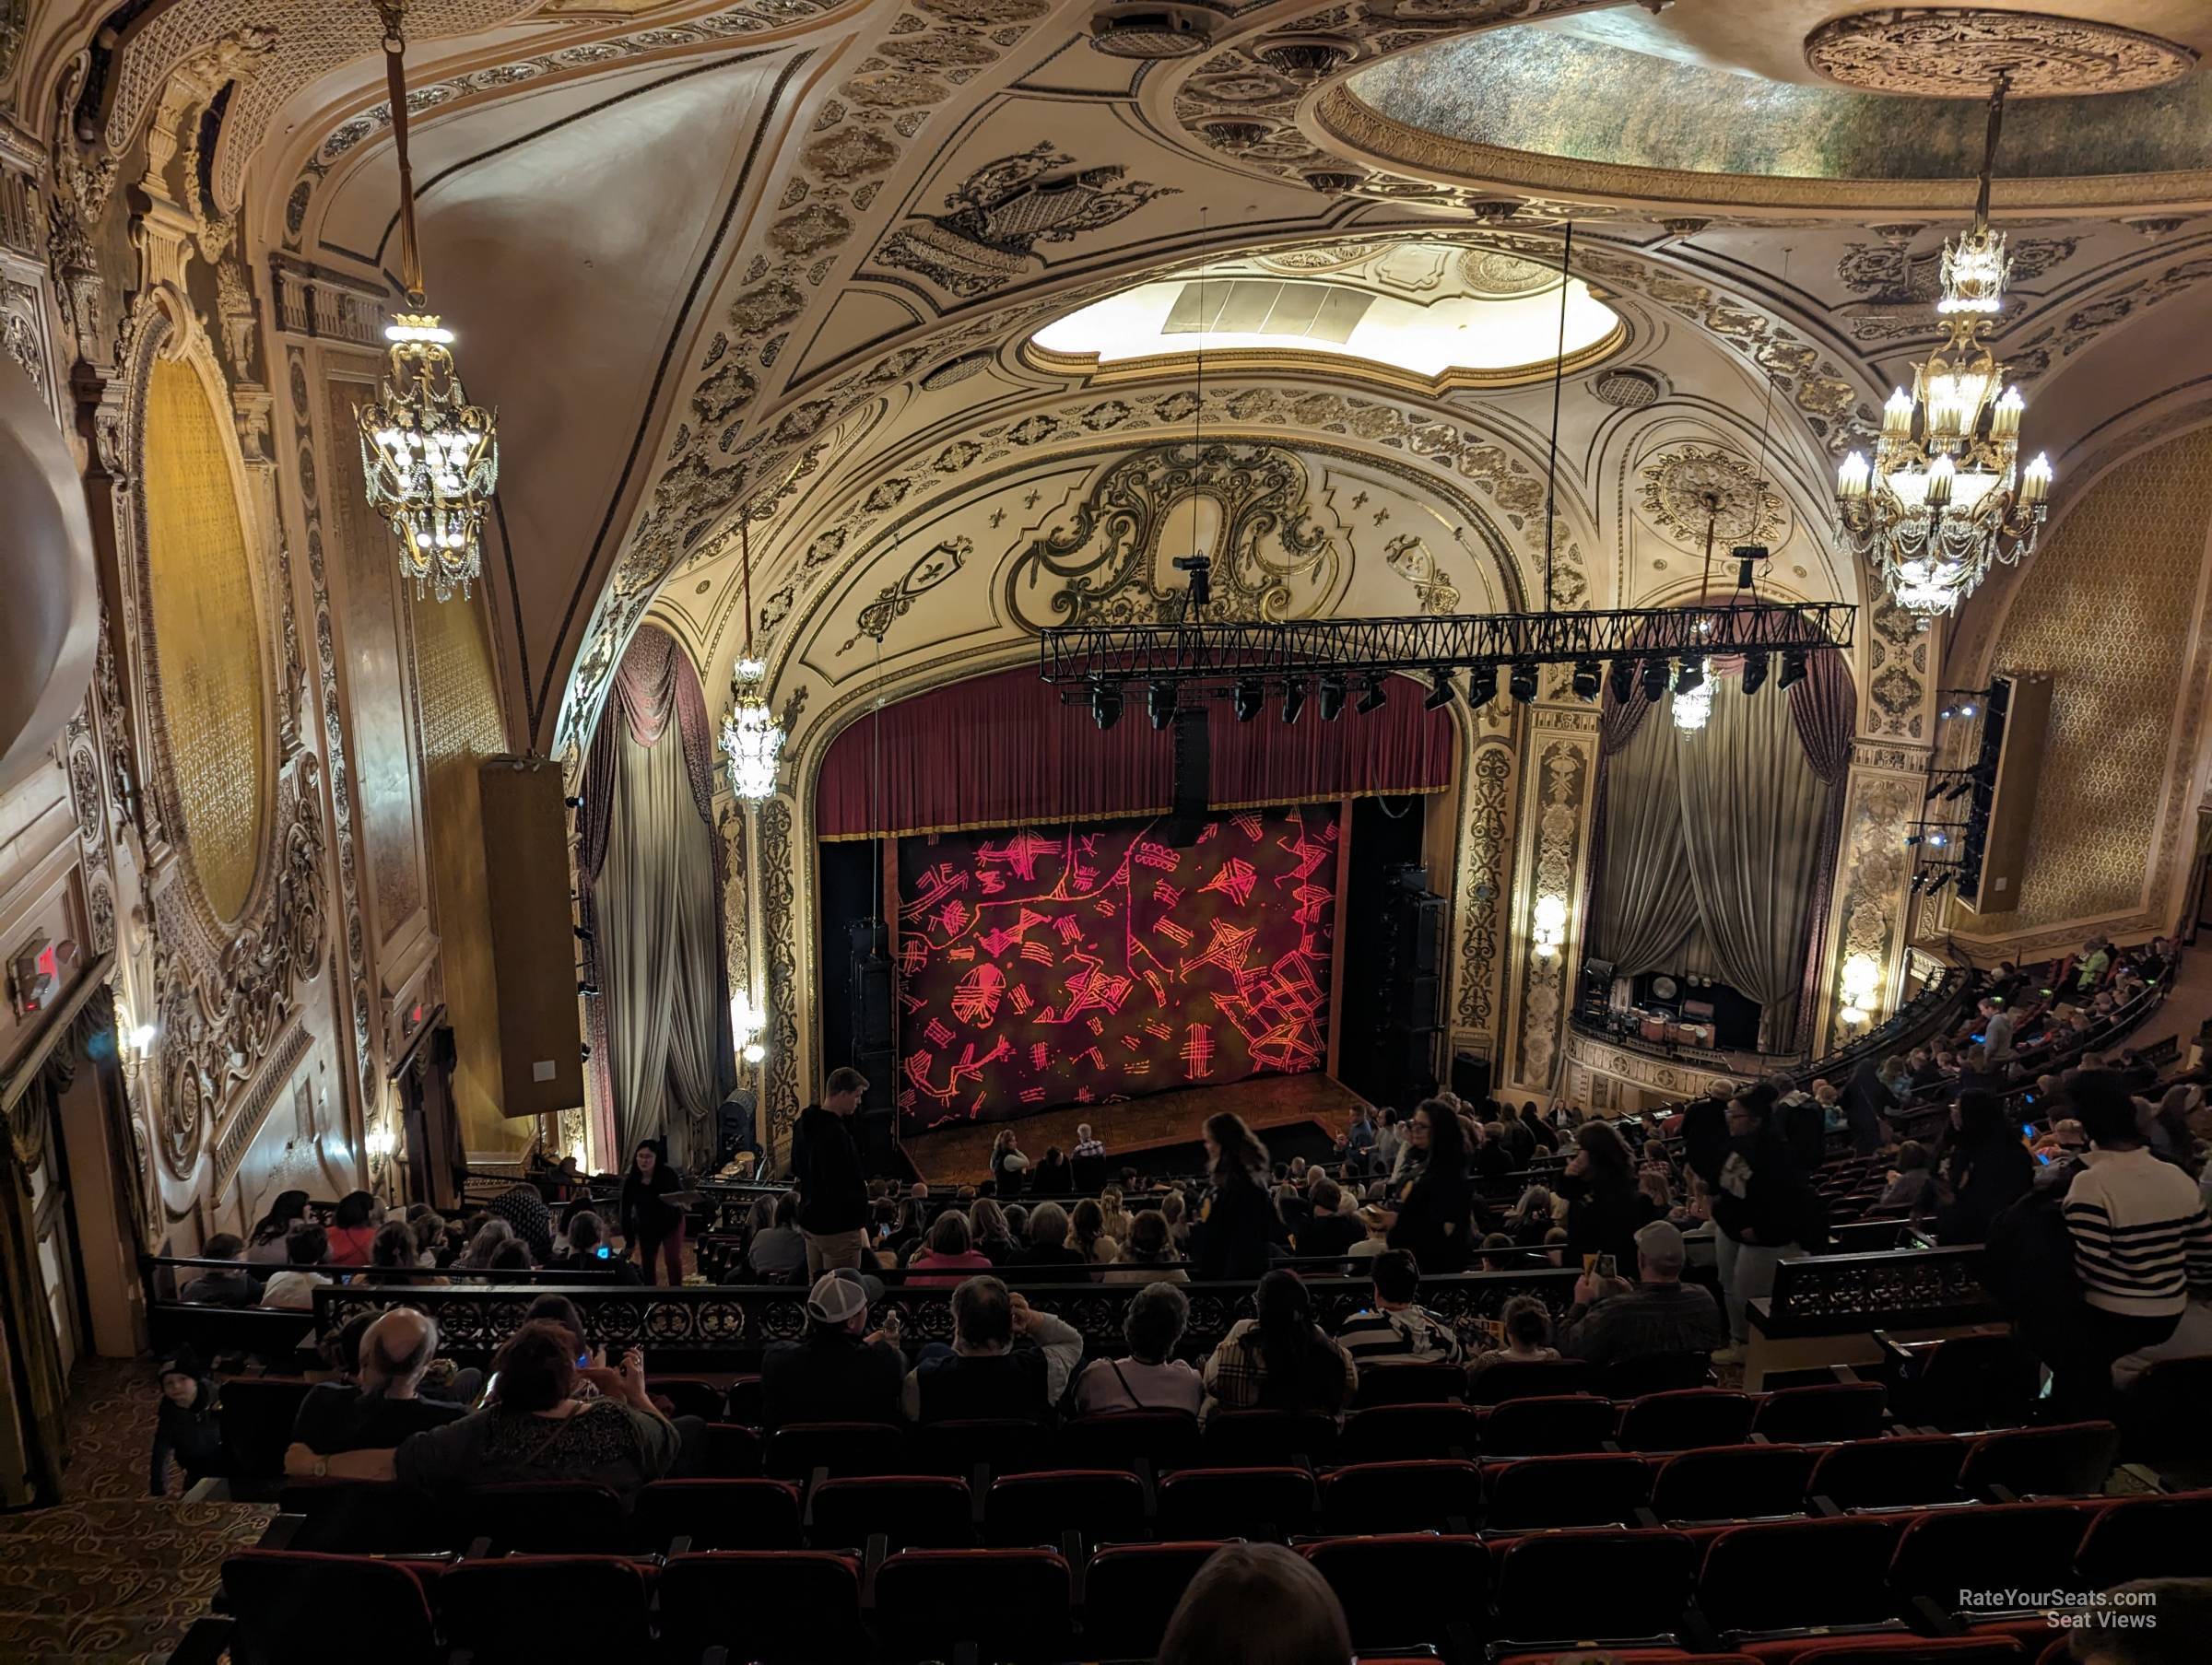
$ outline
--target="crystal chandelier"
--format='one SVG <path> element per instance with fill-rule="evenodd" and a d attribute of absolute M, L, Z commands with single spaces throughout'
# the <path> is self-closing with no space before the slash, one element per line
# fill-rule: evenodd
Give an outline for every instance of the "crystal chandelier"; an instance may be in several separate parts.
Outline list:
<path fill-rule="evenodd" d="M 766 663 L 755 656 L 752 635 L 753 613 L 750 586 L 749 529 L 751 510 L 743 510 L 739 519 L 745 627 L 744 649 L 733 671 L 733 708 L 723 728 L 722 744 L 728 759 L 733 791 L 740 800 L 759 801 L 772 797 L 784 736 L 766 701 Z"/>
<path fill-rule="evenodd" d="M 410 310 L 397 313 L 383 334 L 390 345 L 386 372 L 376 401 L 355 409 L 360 431 L 367 498 L 371 510 L 387 521 L 401 544 L 403 573 L 414 580 L 418 596 L 428 587 L 443 602 L 457 590 L 465 597 L 480 573 L 481 526 L 498 478 L 496 413 L 468 403 L 449 348 L 454 337 L 425 306 L 408 149 L 403 22 L 406 0 L 376 0 L 382 24 L 401 201 L 402 276 Z"/>
<path fill-rule="evenodd" d="M 1673 721 L 1679 732 L 1692 733 L 1703 731 L 1712 713 L 1713 695 L 1710 675 L 1710 660 L 1701 657 L 1694 660 L 1685 659 L 1676 683 L 1671 701 Z"/>
<path fill-rule="evenodd" d="M 1839 467 L 1836 526 L 1840 545 L 1876 567 L 1898 605 L 1925 617 L 1950 612 L 1980 585 L 1995 560 L 2012 564 L 2032 551 L 2046 512 L 2053 471 L 2046 455 L 2018 468 L 2018 435 L 2026 404 L 1985 344 L 1990 318 L 1999 311 L 2010 267 L 2004 237 L 1987 219 L 1991 181 L 2007 82 L 2000 77 L 1993 95 L 1974 226 L 1944 247 L 1941 268 L 1945 343 L 1915 368 L 1912 393 L 1899 388 L 1886 405 L 1874 460 L 1854 450 Z"/>

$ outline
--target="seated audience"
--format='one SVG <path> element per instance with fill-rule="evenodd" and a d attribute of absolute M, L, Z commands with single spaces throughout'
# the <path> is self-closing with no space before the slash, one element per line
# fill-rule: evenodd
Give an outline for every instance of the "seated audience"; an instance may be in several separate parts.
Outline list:
<path fill-rule="evenodd" d="M 335 1267 L 353 1268 L 370 1265 L 374 1238 L 383 1220 L 382 1204 L 371 1192 L 357 1190 L 339 1201 L 326 1233 L 328 1240 L 327 1263 Z"/>
<path fill-rule="evenodd" d="M 1070 1216 L 1069 1246 L 1080 1256 L 1082 1263 L 1097 1266 L 1109 1265 L 1119 1257 L 1119 1244 L 1104 1232 L 1104 1210 L 1099 1202 L 1086 1199 L 1077 1203 Z"/>
<path fill-rule="evenodd" d="M 1206 1411 L 1259 1408 L 1337 1414 L 1348 1403 L 1358 1385 L 1358 1367 L 1349 1354 L 1315 1324 L 1311 1292 L 1294 1272 L 1277 1268 L 1260 1278 L 1254 1298 L 1257 1317 L 1237 1320 L 1205 1365 Z"/>
<path fill-rule="evenodd" d="M 391 1449 L 414 1432 L 445 1425 L 467 1413 L 467 1404 L 424 1396 L 420 1390 L 436 1355 L 439 1335 L 435 1321 L 409 1307 L 391 1307 L 371 1321 L 359 1340 L 357 1383 L 328 1381 L 318 1384 L 302 1398 L 296 1417 L 292 1438 L 318 1455 L 369 1448 Z"/>
<path fill-rule="evenodd" d="M 414 1230 L 402 1219 L 387 1219 L 378 1227 L 371 1242 L 368 1268 L 352 1281 L 366 1286 L 417 1284 L 433 1284 L 447 1282 L 441 1279 L 419 1279 L 407 1275 L 418 1270 Z"/>
<path fill-rule="evenodd" d="M 751 1216 L 752 1234 L 747 1245 L 745 1258 L 747 1269 L 753 1277 L 764 1283 L 778 1284 L 795 1283 L 804 1275 L 806 1262 L 806 1239 L 795 1223 L 796 1196 L 787 1191 L 773 1198 L 763 1197 L 755 1203 Z"/>
<path fill-rule="evenodd" d="M 1124 1206 L 1125 1192 L 1122 1187 L 1110 1184 L 1101 1188 L 1099 1198 L 1101 1218 L 1101 1230 L 1104 1237 L 1125 1248 L 1135 1219 Z"/>
<path fill-rule="evenodd" d="M 1723 1345 L 1726 1336 L 1724 1319 L 1712 1294 L 1701 1286 L 1681 1282 L 1688 1250 L 1681 1232 L 1665 1220 L 1645 1225 L 1636 1236 L 1638 1280 L 1633 1285 L 1619 1278 L 1606 1284 L 1589 1272 L 1579 1278 L 1558 1344 L 1563 1353 L 1598 1366 L 1656 1354 L 1713 1351 Z"/>
<path fill-rule="evenodd" d="M 1558 1360 L 1561 1355 L 1554 1344 L 1550 1315 L 1541 1300 L 1532 1296 L 1518 1296 L 1507 1300 L 1500 1313 L 1502 1345 L 1477 1354 L 1469 1364 L 1469 1377 L 1477 1378 L 1492 1366 L 1505 1362 L 1541 1362 Z"/>
<path fill-rule="evenodd" d="M 1102 1143 L 1094 1137 L 1090 1124 L 1078 1124 L 1077 1141 L 1073 1147 L 1072 1155 L 1075 1160 L 1104 1159 L 1107 1149 Z"/>
<path fill-rule="evenodd" d="M 1894 1165 L 1888 1172 L 1886 1188 L 1877 1201 L 1875 1207 L 1885 1210 L 1902 1209 L 1916 1212 L 1934 1179 L 1930 1154 L 1925 1145 L 1915 1140 L 1906 1140 L 1900 1144 L 1894 1157 Z"/>
<path fill-rule="evenodd" d="M 492 1257 L 500 1245 L 513 1239 L 515 1233 L 505 1220 L 487 1218 L 477 1225 L 455 1264 L 467 1270 L 489 1270 Z"/>
<path fill-rule="evenodd" d="M 1128 1353 L 1119 1359 L 1095 1358 L 1076 1378 L 1074 1405 L 1082 1415 L 1113 1412 L 1170 1410 L 1197 1413 L 1206 1389 L 1197 1369 L 1172 1355 L 1188 1324 L 1188 1301 L 1181 1290 L 1169 1284 L 1155 1284 L 1135 1294 L 1125 1309 L 1123 1329 Z"/>
<path fill-rule="evenodd" d="M 1080 1332 L 1054 1316 L 1036 1310 L 995 1276 L 972 1276 L 955 1290 L 951 1301 L 955 1340 L 950 1346 L 935 1342 L 924 1346 L 905 1384 L 904 1406 L 909 1418 L 924 1422 L 982 1419 L 1042 1420 L 1052 1415 L 1084 1350 Z"/>
<path fill-rule="evenodd" d="M 203 1270 L 182 1287 L 179 1297 L 187 1302 L 236 1307 L 257 1306 L 263 1291 L 240 1263 L 238 1270 Z M 217 1233 L 202 1245 L 196 1258 L 241 1263 L 246 1249 L 242 1240 L 232 1233 Z"/>
<path fill-rule="evenodd" d="M 972 1247 L 986 1257 L 994 1269 L 1015 1264 L 1023 1248 L 1012 1233 L 1006 1211 L 992 1197 L 978 1197 L 970 1212 Z"/>
<path fill-rule="evenodd" d="M 1355 1260 L 1380 1255 L 1389 1249 L 1389 1234 L 1394 1215 L 1380 1204 L 1369 1204 L 1357 1209 L 1352 1215 L 1365 1236 L 1349 1246 L 1347 1258 Z"/>
<path fill-rule="evenodd" d="M 287 1190 L 279 1193 L 266 1213 L 248 1235 L 246 1259 L 253 1264 L 280 1267 L 288 1263 L 288 1238 L 292 1226 L 307 1218 L 309 1198 L 304 1190 Z"/>
<path fill-rule="evenodd" d="M 1070 1222 L 1066 1211 L 1055 1202 L 1041 1202 L 1030 1213 L 1027 1224 L 1029 1245 L 1013 1264 L 1024 1268 L 1045 1266 L 1080 1266 L 1088 1263 L 1084 1253 L 1068 1243 Z"/>
<path fill-rule="evenodd" d="M 187 1488 L 203 1478 L 218 1477 L 227 1472 L 221 1426 L 219 1396 L 215 1383 L 189 1354 L 180 1354 L 161 1361 L 156 1374 L 163 1399 L 158 1408 L 149 1473 L 149 1495 L 168 1495 L 171 1459 L 182 1470 Z"/>
<path fill-rule="evenodd" d="M 327 1257 L 327 1238 L 324 1227 L 306 1222 L 295 1227 L 287 1240 L 288 1268 L 269 1278 L 264 1289 L 260 1304 L 264 1307 L 294 1310 L 310 1310 L 313 1306 L 312 1289 L 329 1284 L 333 1280 L 312 1269 L 325 1263 Z"/>
<path fill-rule="evenodd" d="M 763 1421 L 770 1430 L 788 1423 L 831 1421 L 894 1423 L 900 1419 L 906 1365 L 898 1344 L 899 1329 L 895 1313 L 889 1314 L 881 1327 L 869 1331 L 870 1303 L 881 1294 L 860 1272 L 841 1269 L 824 1273 L 811 1288 L 806 1305 L 807 1326 L 804 1339 L 772 1344 L 762 1357 Z"/>
<path fill-rule="evenodd" d="M 495 1246 L 487 1263 L 488 1269 L 495 1272 L 512 1271 L 524 1272 L 535 1270 L 535 1264 L 530 1247 L 526 1241 L 516 1236 Z"/>
<path fill-rule="evenodd" d="M 1103 1281 L 1109 1284 L 1188 1283 L 1189 1273 L 1174 1246 L 1164 1210 L 1147 1210 L 1130 1216 L 1129 1236 L 1123 1249 L 1122 1259 L 1106 1272 Z"/>
<path fill-rule="evenodd" d="M 1048 1197 L 1067 1195 L 1073 1189 L 1072 1166 L 1057 1146 L 1048 1146 L 1043 1155 L 1029 1173 L 1029 1189 L 1033 1194 Z"/>
<path fill-rule="evenodd" d="M 528 1246 L 532 1265 L 544 1264 L 553 1253 L 553 1222 L 550 1209 L 535 1186 L 518 1183 L 500 1194 L 488 1207 L 492 1216 L 507 1223 L 515 1237 Z"/>
<path fill-rule="evenodd" d="M 608 1281 L 623 1286 L 641 1286 L 645 1281 L 644 1272 L 627 1256 L 619 1252 L 606 1236 L 604 1222 L 595 1211 L 582 1208 L 570 1216 L 566 1230 L 557 1243 L 556 1268 L 591 1274 L 594 1281 Z"/>
<path fill-rule="evenodd" d="M 1157 1659 L 1159 1665 L 1343 1665 L 1353 1657 L 1348 1627 L 1338 1598 L 1314 1565 L 1293 1551 L 1273 1543 L 1238 1542 L 1217 1550 L 1192 1578 L 1171 1617 Z"/>
<path fill-rule="evenodd" d="M 1294 1238 L 1295 1250 L 1300 1258 L 1346 1255 L 1366 1235 L 1356 1214 L 1346 1207 L 1345 1193 L 1337 1183 L 1323 1176 L 1314 1182 L 1309 1195 L 1310 1215 Z"/>
<path fill-rule="evenodd" d="M 1417 1303 L 1420 1272 L 1413 1256 L 1394 1249 L 1371 1259 L 1372 1305 L 1346 1319 L 1337 1330 L 1337 1341 L 1360 1368 L 1405 1362 L 1459 1363 L 1464 1350 L 1458 1335 L 1447 1322 Z"/>
<path fill-rule="evenodd" d="M 395 1481 L 426 1491 L 530 1481 L 583 1481 L 606 1485 L 628 1501 L 645 1483 L 671 1473 L 683 1452 L 678 1429 L 654 1407 L 645 1389 L 642 1354 L 632 1350 L 618 1369 L 574 1365 L 570 1331 L 549 1319 L 524 1323 L 493 1360 L 494 1389 L 486 1407 L 443 1425 L 412 1434 L 393 1449 L 347 1451 L 324 1457 L 295 1442 L 286 1453 L 287 1473 L 369 1481 Z M 599 1388 L 599 1398 L 582 1401 L 571 1394 L 579 1375 Z"/>
<path fill-rule="evenodd" d="M 992 1271 L 994 1263 L 987 1255 L 974 1247 L 969 1217 L 955 1207 L 941 1211 L 931 1226 L 923 1249 L 909 1260 L 906 1285 L 917 1287 L 956 1287 L 973 1272 Z"/>

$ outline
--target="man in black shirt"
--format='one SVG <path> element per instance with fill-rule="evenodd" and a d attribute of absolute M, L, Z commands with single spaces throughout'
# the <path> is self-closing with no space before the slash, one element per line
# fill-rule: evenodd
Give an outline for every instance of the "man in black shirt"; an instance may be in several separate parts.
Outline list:
<path fill-rule="evenodd" d="M 806 1243 L 807 1272 L 811 1281 L 830 1269 L 860 1267 L 869 1208 L 865 1177 L 850 1123 L 869 1084 L 857 1070 L 841 1066 L 828 1076 L 821 1102 L 806 1108 L 799 1116 L 793 1139 L 793 1174 L 798 1199 L 795 1219 Z"/>
<path fill-rule="evenodd" d="M 768 1430 L 790 1422 L 846 1422 L 895 1423 L 900 1421 L 906 1365 L 899 1347 L 896 1313 L 888 1315 L 883 1326 L 870 1333 L 867 1323 L 871 1302 L 881 1295 L 881 1284 L 847 1269 L 826 1273 L 814 1284 L 806 1304 L 808 1325 L 804 1340 L 772 1345 L 762 1358 L 763 1418 Z"/>
<path fill-rule="evenodd" d="M 1322 1178 L 1310 1192 L 1311 1215 L 1295 1233 L 1295 1249 L 1300 1259 L 1347 1254 L 1352 1245 L 1364 1237 L 1365 1230 L 1353 1214 L 1342 1211 L 1343 1190 L 1335 1181 Z"/>
<path fill-rule="evenodd" d="M 466 1405 L 419 1397 L 418 1389 L 436 1354 L 439 1332 L 433 1319 L 412 1308 L 394 1307 L 371 1324 L 360 1341 L 360 1386 L 334 1381 L 320 1383 L 303 1397 L 295 1420 L 294 1439 L 321 1456 L 357 1450 L 394 1448 L 409 1435 L 456 1421 L 467 1413 Z"/>

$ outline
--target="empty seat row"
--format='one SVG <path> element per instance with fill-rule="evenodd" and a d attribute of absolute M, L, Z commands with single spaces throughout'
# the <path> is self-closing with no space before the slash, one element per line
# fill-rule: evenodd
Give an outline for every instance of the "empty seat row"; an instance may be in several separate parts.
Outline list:
<path fill-rule="evenodd" d="M 409 1665 L 442 1647 L 467 1648 L 479 1665 L 567 1657 L 696 1659 L 715 1646 L 744 1660 L 939 1659 L 971 1643 L 983 1661 L 1149 1658 L 1182 1592 L 1218 1541 L 1106 1545 L 1086 1555 L 1052 1548 L 910 1549 L 881 1558 L 820 1550 L 689 1552 L 656 1563 L 617 1556 L 515 1556 L 441 1565 L 256 1549 L 232 1556 L 223 1567 L 233 1665 Z M 1673 1647 L 1711 1640 L 1771 1665 L 1794 1659 L 1815 1631 L 1866 1630 L 1870 1646 L 1936 1624 L 2024 1641 L 2049 1634 L 2040 1615 L 1992 1614 L 1959 1604 L 1962 1590 L 2088 1590 L 2135 1577 L 2212 1575 L 2212 1493 L 1750 1524 L 1699 1535 L 1662 1529 L 1541 1533 L 1489 1542 L 1467 1534 L 1421 1533 L 1324 1538 L 1298 1543 L 1343 1602 L 1355 1645 L 1364 1655 L 1433 1647 L 1448 1659 L 1530 1658 L 1579 1642 Z"/>

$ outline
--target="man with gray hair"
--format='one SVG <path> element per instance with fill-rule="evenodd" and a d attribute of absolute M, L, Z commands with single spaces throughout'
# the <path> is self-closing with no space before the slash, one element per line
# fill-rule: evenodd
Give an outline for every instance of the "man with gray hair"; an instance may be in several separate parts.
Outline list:
<path fill-rule="evenodd" d="M 418 1390 L 436 1356 L 439 1334 L 435 1320 L 412 1307 L 394 1307 L 374 1320 L 361 1337 L 359 1386 L 335 1381 L 320 1383 L 302 1399 L 296 1419 L 293 1439 L 323 1457 L 352 1450 L 394 1448 L 410 1434 L 452 1423 L 466 1413 L 467 1405 L 421 1396 Z"/>
<path fill-rule="evenodd" d="M 1574 1300 L 1557 1342 L 1562 1354 L 1597 1365 L 1661 1354 L 1710 1353 L 1724 1343 L 1726 1325 L 1711 1291 L 1681 1281 L 1687 1250 L 1681 1232 L 1663 1219 L 1646 1225 L 1635 1234 L 1639 1280 L 1634 1285 L 1616 1277 L 1608 1286 L 1588 1272 L 1576 1282 Z"/>

